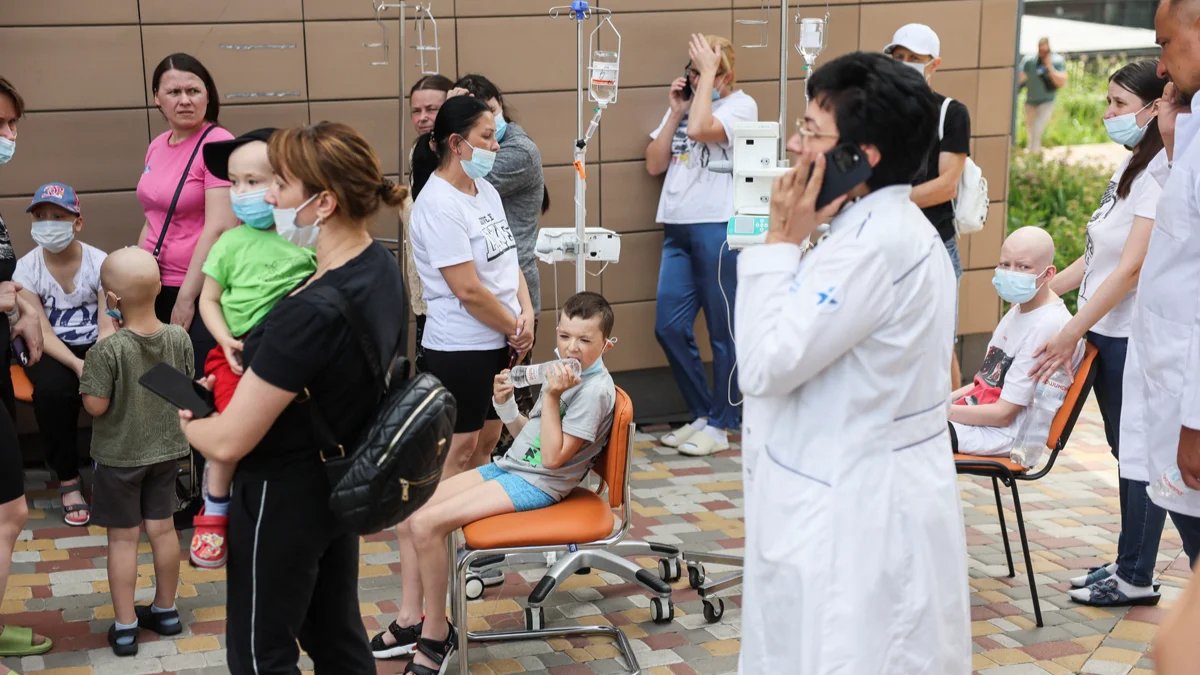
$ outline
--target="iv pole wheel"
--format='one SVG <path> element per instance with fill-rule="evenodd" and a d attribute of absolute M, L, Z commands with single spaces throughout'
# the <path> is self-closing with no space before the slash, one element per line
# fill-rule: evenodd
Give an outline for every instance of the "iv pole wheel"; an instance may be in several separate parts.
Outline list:
<path fill-rule="evenodd" d="M 703 564 L 699 563 L 688 563 L 688 574 L 689 586 L 693 589 L 698 589 L 703 585 L 705 578 L 705 572 Z"/>
<path fill-rule="evenodd" d="M 708 623 L 715 623 L 720 620 L 724 613 L 725 609 L 724 603 L 722 599 L 718 598 L 715 601 L 707 599 L 703 600 L 703 616 Z"/>

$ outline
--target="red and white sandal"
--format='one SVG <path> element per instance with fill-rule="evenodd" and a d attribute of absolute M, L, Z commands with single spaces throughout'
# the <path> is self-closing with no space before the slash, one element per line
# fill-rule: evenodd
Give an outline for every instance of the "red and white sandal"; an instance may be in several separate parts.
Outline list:
<path fill-rule="evenodd" d="M 204 508 L 193 518 L 194 532 L 190 552 L 190 560 L 194 566 L 207 569 L 216 569 L 224 566 L 227 561 L 226 536 L 229 521 L 228 516 L 210 516 L 205 514 Z"/>

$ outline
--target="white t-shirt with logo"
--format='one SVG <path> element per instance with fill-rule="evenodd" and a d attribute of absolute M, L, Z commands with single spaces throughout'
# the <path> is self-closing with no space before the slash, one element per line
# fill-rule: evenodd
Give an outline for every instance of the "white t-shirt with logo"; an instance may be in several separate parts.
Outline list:
<path fill-rule="evenodd" d="M 517 295 L 521 276 L 514 238 L 507 222 L 501 199 L 495 188 L 484 179 L 474 180 L 478 193 L 474 196 L 465 194 L 435 174 L 431 176 L 412 207 L 411 237 L 414 259 L 423 287 L 423 296 L 427 304 L 426 323 L 422 341 L 424 348 L 440 351 L 475 351 L 497 349 L 507 345 L 507 337 L 473 317 L 451 290 L 440 270 L 472 260 L 482 284 L 516 316 L 521 312 Z"/>
<path fill-rule="evenodd" d="M 671 148 L 672 157 L 668 167 L 656 214 L 656 223 L 685 224 L 725 222 L 733 215 L 733 178 L 731 174 L 710 172 L 707 167 L 710 161 L 726 161 L 732 158 L 731 144 L 733 125 L 739 122 L 757 121 L 758 113 L 756 101 L 740 89 L 712 103 L 713 116 L 725 129 L 726 141 L 722 143 L 706 143 L 690 140 L 686 134 L 688 115 L 684 116 L 678 128 L 674 129 Z M 659 125 L 650 135 L 654 140 L 662 133 L 670 115 L 669 109 Z"/>
<path fill-rule="evenodd" d="M 1087 226 L 1086 250 L 1084 255 L 1085 269 L 1078 296 L 1078 309 L 1081 310 L 1102 284 L 1116 269 L 1136 216 L 1155 220 L 1157 202 L 1161 195 L 1161 187 L 1153 178 L 1147 167 L 1133 181 L 1128 196 L 1122 200 L 1116 196 L 1117 187 L 1129 162 L 1128 157 L 1115 171 L 1103 195 L 1099 206 L 1094 212 Z M 1091 330 L 1102 335 L 1117 338 L 1129 338 L 1136 289 L 1131 289 L 1125 298 L 1095 324 Z"/>
<path fill-rule="evenodd" d="M 47 268 L 42 247 L 38 246 L 18 260 L 12 279 L 39 297 L 56 336 L 65 344 L 74 346 L 94 344 L 98 338 L 98 298 L 100 290 L 100 268 L 107 254 L 100 250 L 80 241 L 82 248 L 82 257 L 73 281 L 74 287 L 72 293 L 66 293 Z"/>

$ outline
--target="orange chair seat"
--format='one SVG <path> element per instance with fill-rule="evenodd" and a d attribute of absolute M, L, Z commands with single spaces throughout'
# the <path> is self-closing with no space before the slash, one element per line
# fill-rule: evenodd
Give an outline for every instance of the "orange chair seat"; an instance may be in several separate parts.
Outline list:
<path fill-rule="evenodd" d="M 16 400 L 28 403 L 32 403 L 33 389 L 33 385 L 27 376 L 24 369 L 19 365 L 10 365 L 10 374 L 14 390 L 14 396 Z"/>
<path fill-rule="evenodd" d="M 489 549 L 534 546 L 550 546 L 592 542 L 611 536 L 615 519 L 607 500 L 584 488 L 576 488 L 560 502 L 549 507 L 524 512 L 504 514 L 481 519 L 463 527 L 466 547 L 473 549 Z"/>
<path fill-rule="evenodd" d="M 1013 461 L 1008 456 L 985 456 L 955 453 L 954 458 L 955 462 L 965 461 L 968 462 L 981 462 L 994 463 L 1002 466 L 1006 468 L 1015 475 L 1023 474 L 1027 472 L 1027 468 Z"/>

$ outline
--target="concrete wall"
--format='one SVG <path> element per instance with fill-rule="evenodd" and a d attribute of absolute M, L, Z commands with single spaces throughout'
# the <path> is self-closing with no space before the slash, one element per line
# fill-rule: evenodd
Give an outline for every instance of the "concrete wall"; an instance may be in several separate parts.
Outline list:
<path fill-rule="evenodd" d="M 85 240 L 108 250 L 134 242 L 143 219 L 134 191 L 149 139 L 166 128 L 149 92 L 149 75 L 162 56 L 181 50 L 199 57 L 213 73 L 221 96 L 223 125 L 235 133 L 266 125 L 284 126 L 326 119 L 347 122 L 360 130 L 381 154 L 386 172 L 399 175 L 398 119 L 409 125 L 398 99 L 397 20 L 385 22 L 393 48 L 390 66 L 371 66 L 381 52 L 363 45 L 382 38 L 369 0 L 42 0 L 6 2 L 0 17 L 0 72 L 17 86 L 29 104 L 15 159 L 0 172 L 0 212 L 5 214 L 19 254 L 31 248 L 24 207 L 37 184 L 60 179 L 79 189 L 86 218 Z M 737 75 L 741 86 L 757 100 L 762 120 L 778 118 L 778 6 L 764 14 L 755 0 L 606 0 L 624 37 L 620 99 L 608 112 L 589 154 L 589 222 L 623 233 L 623 260 L 589 283 L 615 303 L 621 346 L 607 361 L 612 370 L 648 369 L 666 365 L 653 336 L 654 299 L 662 234 L 653 217 L 662 181 L 647 176 L 640 156 L 666 105 L 666 87 L 687 62 L 686 39 L 691 31 L 730 35 L 737 46 L 759 42 L 761 28 L 738 21 L 767 17 L 768 49 L 738 49 Z M 936 89 L 965 103 L 972 112 L 974 155 L 990 182 L 993 206 L 986 230 L 961 242 L 964 265 L 960 333 L 991 333 L 1000 307 L 989 281 L 1004 230 L 1017 0 L 832 1 L 828 46 L 820 61 L 854 49 L 879 50 L 903 22 L 926 21 L 942 36 L 944 65 L 933 81 Z M 548 0 L 432 0 L 440 31 L 442 72 L 450 77 L 480 71 L 504 89 L 511 113 L 540 145 L 553 206 L 541 225 L 555 227 L 573 224 L 570 154 L 575 130 L 574 28 L 571 22 L 547 18 Z M 552 348 L 553 312 L 542 313 L 539 351 Z M 552 268 L 543 265 L 543 307 L 553 308 L 555 292 Z M 385 213 L 375 223 L 378 235 L 396 236 L 396 213 Z M 560 299 L 573 290 L 573 267 L 565 264 L 558 271 Z M 802 80 L 792 79 L 789 114 L 802 111 Z M 823 16 L 824 4 L 799 8 L 801 16 Z M 410 84 L 418 75 L 413 52 L 409 52 L 407 77 Z M 802 75 L 800 60 L 793 52 L 789 78 Z"/>

